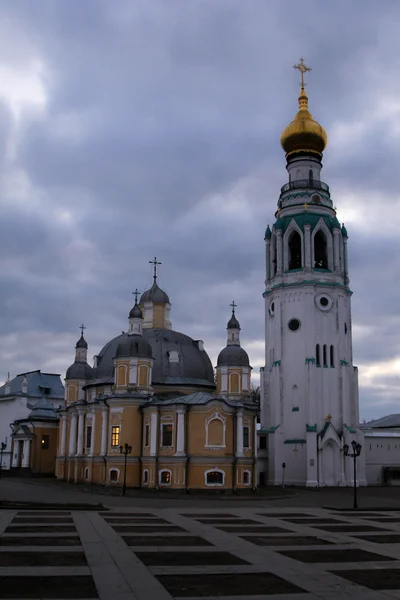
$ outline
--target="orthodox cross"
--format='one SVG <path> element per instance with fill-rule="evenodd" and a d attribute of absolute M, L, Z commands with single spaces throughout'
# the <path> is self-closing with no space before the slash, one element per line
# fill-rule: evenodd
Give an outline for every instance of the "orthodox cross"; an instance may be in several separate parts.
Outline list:
<path fill-rule="evenodd" d="M 141 293 L 137 290 L 137 287 L 134 292 L 131 293 L 135 296 L 135 304 L 137 304 L 138 295 Z"/>
<path fill-rule="evenodd" d="M 303 206 L 306 212 L 308 211 L 308 204 L 306 203 L 305 202 Z"/>
<path fill-rule="evenodd" d="M 329 413 L 327 417 L 326 416 L 326 420 L 327 424 L 329 422 L 331 422 L 332 418 L 332 417 Z"/>
<path fill-rule="evenodd" d="M 158 259 L 155 256 L 154 260 L 150 261 L 149 262 L 149 263 L 154 265 L 154 271 L 153 275 L 154 281 L 156 281 L 157 275 L 157 265 L 161 265 L 162 263 L 156 260 Z"/>
<path fill-rule="evenodd" d="M 83 333 L 86 328 L 83 323 L 80 327 L 81 331 L 81 335 L 83 336 Z"/>
<path fill-rule="evenodd" d="M 232 312 L 235 313 L 235 309 L 237 306 L 234 301 L 229 305 L 232 307 Z"/>
<path fill-rule="evenodd" d="M 293 65 L 293 67 L 301 72 L 301 86 L 303 89 L 305 85 L 304 80 L 304 74 L 307 72 L 311 71 L 312 69 L 308 67 L 304 64 L 304 59 L 302 58 L 300 58 L 299 64 L 295 65 Z"/>
<path fill-rule="evenodd" d="M 297 444 L 295 444 L 295 446 L 293 450 L 293 451 L 295 454 L 295 458 L 297 458 L 297 454 L 299 451 L 298 447 L 297 449 Z"/>

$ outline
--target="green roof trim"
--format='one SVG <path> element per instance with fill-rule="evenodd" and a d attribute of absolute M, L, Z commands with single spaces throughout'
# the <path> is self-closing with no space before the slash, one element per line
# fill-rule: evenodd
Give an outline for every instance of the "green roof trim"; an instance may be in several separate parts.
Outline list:
<path fill-rule="evenodd" d="M 316 358 L 314 357 L 310 357 L 305 359 L 305 363 L 306 365 L 309 364 L 315 364 L 316 362 Z"/>
<path fill-rule="evenodd" d="M 271 426 L 266 430 L 268 434 L 273 433 L 271 434 L 275 433 L 275 432 L 280 426 L 280 424 L 276 426 Z"/>
<path fill-rule="evenodd" d="M 344 423 L 344 427 L 351 433 L 355 434 L 356 432 L 356 431 L 352 426 L 348 426 L 345 424 Z"/>
<path fill-rule="evenodd" d="M 305 439 L 294 438 L 292 439 L 288 439 L 284 441 L 284 444 L 299 444 L 297 443 L 303 444 L 307 443 L 307 440 Z"/>
<path fill-rule="evenodd" d="M 272 235 L 272 233 L 269 225 L 268 224 L 266 231 L 265 230 L 265 235 L 264 239 L 267 240 L 265 239 L 270 239 Z"/>
<path fill-rule="evenodd" d="M 331 216 L 313 213 L 308 210 L 297 214 L 279 217 L 273 227 L 275 229 L 281 229 L 285 232 L 292 220 L 294 220 L 300 229 L 304 232 L 304 226 L 308 223 L 311 227 L 311 231 L 313 231 L 320 221 L 322 219 L 330 231 L 334 229 L 342 229 L 336 216 L 332 217 Z M 310 204 L 309 207 L 313 208 Z"/>
<path fill-rule="evenodd" d="M 313 425 L 308 425 L 307 423 L 306 428 L 307 432 L 317 432 L 317 424 Z"/>
<path fill-rule="evenodd" d="M 348 361 L 347 361 L 343 359 L 340 360 L 340 365 L 343 366 L 349 366 L 349 365 Z"/>
<path fill-rule="evenodd" d="M 276 366 L 280 366 L 281 364 L 281 360 L 278 360 L 274 361 L 272 365 L 273 367 Z"/>
<path fill-rule="evenodd" d="M 348 233 L 346 228 L 344 224 L 343 224 L 341 229 L 343 237 L 348 237 Z"/>
<path fill-rule="evenodd" d="M 305 285 L 324 287 L 339 287 L 345 292 L 352 296 L 353 292 L 343 284 L 334 282 L 323 282 L 307 280 L 297 282 L 289 283 L 281 283 L 277 284 L 270 289 L 272 290 L 266 290 L 263 294 L 264 297 L 276 290 L 280 288 L 297 287 Z"/>
<path fill-rule="evenodd" d="M 297 198 L 298 197 L 302 198 L 306 197 L 310 199 L 310 200 L 309 204 L 312 205 L 312 201 L 311 199 L 314 194 L 314 192 L 310 193 L 311 192 L 298 192 L 286 195 L 286 192 L 285 192 L 279 196 L 282 201 L 282 203 L 293 198 Z M 329 202 L 331 199 L 330 194 L 325 193 L 321 190 L 318 191 L 319 195 L 323 198 Z M 298 204 L 302 205 L 305 203 L 300 203 Z M 290 206 L 296 206 L 294 205 L 296 204 L 292 205 Z"/>

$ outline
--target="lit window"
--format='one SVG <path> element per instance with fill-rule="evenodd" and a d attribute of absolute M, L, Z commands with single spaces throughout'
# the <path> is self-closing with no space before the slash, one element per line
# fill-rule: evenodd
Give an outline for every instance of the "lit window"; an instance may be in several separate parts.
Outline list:
<path fill-rule="evenodd" d="M 146 424 L 145 427 L 145 446 L 147 447 L 149 446 L 150 432 L 150 425 Z"/>
<path fill-rule="evenodd" d="M 162 427 L 162 441 L 161 445 L 164 447 L 172 447 L 172 438 L 173 428 L 172 424 L 163 424 Z"/>
<path fill-rule="evenodd" d="M 119 446 L 120 436 L 120 426 L 114 426 L 112 427 L 111 446 L 113 446 L 114 447 Z"/>
<path fill-rule="evenodd" d="M 250 483 L 250 475 L 249 471 L 244 471 L 243 476 L 243 484 L 245 485 L 249 485 Z"/>
<path fill-rule="evenodd" d="M 49 435 L 42 435 L 41 440 L 41 446 L 42 450 L 46 450 L 49 449 L 49 442 L 50 438 Z"/>
<path fill-rule="evenodd" d="M 160 483 L 165 485 L 169 485 L 171 482 L 171 472 L 169 471 L 162 471 L 160 475 Z"/>
<path fill-rule="evenodd" d="M 249 428 L 248 426 L 244 426 L 243 429 L 243 447 L 245 448 L 249 448 L 250 446 L 249 437 L 250 439 L 250 433 Z"/>
<path fill-rule="evenodd" d="M 207 473 L 206 481 L 208 485 L 223 485 L 223 473 L 219 471 L 211 471 Z"/>

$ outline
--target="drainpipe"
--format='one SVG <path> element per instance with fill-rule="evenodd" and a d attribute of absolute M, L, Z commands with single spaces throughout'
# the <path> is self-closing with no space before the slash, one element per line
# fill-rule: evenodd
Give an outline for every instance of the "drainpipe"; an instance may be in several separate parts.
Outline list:
<path fill-rule="evenodd" d="M 188 415 L 190 407 L 188 405 L 185 415 L 185 450 L 186 456 L 185 477 L 185 489 L 186 493 L 190 493 L 189 487 L 188 486 L 189 464 L 190 456 L 188 452 Z"/>
<path fill-rule="evenodd" d="M 139 471 L 139 488 L 143 487 L 142 486 L 142 476 L 143 464 L 142 459 L 143 439 L 143 432 L 144 424 L 142 407 L 140 407 L 140 411 L 142 415 L 141 422 L 140 444 L 139 457 L 140 470 Z"/>
<path fill-rule="evenodd" d="M 237 462 L 236 455 L 236 439 L 237 419 L 237 415 L 235 411 L 233 422 L 233 463 L 232 484 L 232 492 L 235 493 L 236 491 L 235 485 L 236 469 Z"/>
<path fill-rule="evenodd" d="M 104 486 L 106 486 L 107 482 L 107 449 L 106 451 L 106 455 L 102 456 L 104 463 Z M 108 404 L 106 399 L 103 399 L 104 404 L 107 406 L 109 412 L 109 404 Z M 109 428 L 107 426 L 107 433 Z M 108 443 L 107 446 L 108 448 Z"/>
<path fill-rule="evenodd" d="M 156 489 L 158 492 L 159 488 L 159 483 L 158 462 L 158 453 L 160 438 L 160 425 L 159 418 L 157 418 L 157 423 L 156 440 L 156 453 L 155 460 L 156 480 Z M 159 411 L 157 407 L 157 417 L 159 416 Z"/>

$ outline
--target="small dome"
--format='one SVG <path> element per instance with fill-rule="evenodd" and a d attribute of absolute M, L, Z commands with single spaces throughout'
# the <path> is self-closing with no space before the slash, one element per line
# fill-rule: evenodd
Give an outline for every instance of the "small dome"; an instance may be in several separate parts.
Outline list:
<path fill-rule="evenodd" d="M 57 420 L 58 416 L 55 409 L 53 405 L 47 398 L 42 398 L 36 402 L 33 408 L 30 413 L 28 418 L 32 419 L 36 419 L 47 420 L 45 419 Z"/>
<path fill-rule="evenodd" d="M 86 341 L 83 336 L 83 332 L 81 335 L 81 336 L 76 345 L 76 348 L 83 348 L 87 349 L 88 347 L 88 345 Z"/>
<path fill-rule="evenodd" d="M 136 302 L 134 306 L 131 310 L 129 314 L 129 318 L 138 318 L 142 319 L 143 317 L 142 312 Z"/>
<path fill-rule="evenodd" d="M 284 228 L 284 224 L 282 219 L 280 218 L 278 218 L 274 225 L 274 229 L 282 229 Z"/>
<path fill-rule="evenodd" d="M 235 314 L 234 310 L 230 319 L 227 324 L 227 329 L 239 329 L 240 331 L 240 325 L 235 315 Z"/>
<path fill-rule="evenodd" d="M 224 366 L 250 366 L 249 362 L 249 358 L 247 353 L 241 346 L 237 345 L 229 345 L 222 350 L 219 355 L 217 361 L 217 367 Z"/>
<path fill-rule="evenodd" d="M 265 230 L 265 235 L 264 239 L 270 239 L 272 235 L 271 230 L 269 225 L 268 224 L 266 231 Z"/>
<path fill-rule="evenodd" d="M 84 380 L 89 380 L 93 378 L 93 369 L 87 362 L 83 361 L 76 361 L 66 370 L 66 379 L 69 380 L 73 379 Z"/>
<path fill-rule="evenodd" d="M 318 122 L 314 120 L 308 109 L 308 99 L 304 88 L 302 87 L 300 93 L 299 100 L 299 110 L 293 121 L 284 129 L 281 135 L 280 141 L 287 157 L 295 153 L 300 152 L 315 154 L 321 157 L 324 150 L 327 144 L 328 138 L 325 130 Z"/>
<path fill-rule="evenodd" d="M 151 288 L 143 293 L 140 300 L 140 304 L 143 304 L 147 302 L 152 302 L 156 303 L 169 304 L 170 302 L 168 295 L 160 288 L 155 279 Z"/>
<path fill-rule="evenodd" d="M 115 358 L 130 357 L 149 358 L 153 358 L 151 346 L 148 341 L 144 339 L 142 335 L 134 335 L 124 334 L 116 349 Z"/>
<path fill-rule="evenodd" d="M 343 224 L 341 229 L 343 237 L 346 237 L 347 239 L 348 235 L 347 230 L 344 224 Z"/>

